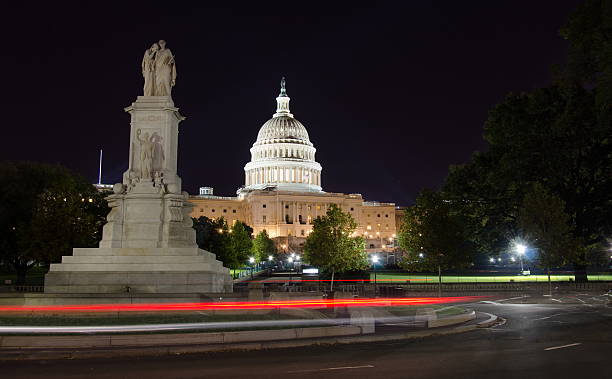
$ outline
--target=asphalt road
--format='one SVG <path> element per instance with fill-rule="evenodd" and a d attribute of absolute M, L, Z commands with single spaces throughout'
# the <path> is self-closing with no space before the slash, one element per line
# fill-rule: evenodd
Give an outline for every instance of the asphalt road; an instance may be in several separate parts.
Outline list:
<path fill-rule="evenodd" d="M 559 299 L 550 304 L 511 304 L 507 302 L 484 302 L 470 305 L 477 310 L 496 314 L 507 319 L 505 324 L 490 328 L 454 335 L 435 337 L 418 340 L 244 352 L 214 353 L 165 357 L 25 362 L 0 362 L 0 376 L 8 378 L 245 378 L 357 378 L 428 378 L 440 376 L 456 378 L 603 378 L 612 376 L 612 307 L 606 305 L 607 297 L 589 299 L 590 295 L 585 295 L 573 304 L 564 304 Z"/>

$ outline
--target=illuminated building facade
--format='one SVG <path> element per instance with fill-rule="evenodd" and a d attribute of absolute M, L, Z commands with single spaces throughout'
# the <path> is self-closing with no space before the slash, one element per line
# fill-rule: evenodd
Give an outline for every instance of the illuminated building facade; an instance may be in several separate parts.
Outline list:
<path fill-rule="evenodd" d="M 239 220 L 253 227 L 255 235 L 265 229 L 281 250 L 292 252 L 301 252 L 306 237 L 312 231 L 312 221 L 325 213 L 331 204 L 336 204 L 345 212 L 349 212 L 359 225 L 355 232 L 366 237 L 366 248 L 368 252 L 380 252 L 387 257 L 387 262 L 393 262 L 396 243 L 396 204 L 365 201 L 360 194 L 327 193 L 322 190 L 321 179 L 322 166 L 315 160 L 316 149 L 310 141 L 306 128 L 290 113 L 289 102 L 283 79 L 275 113 L 261 128 L 251 150 L 251 161 L 244 166 L 245 184 L 237 192 L 237 197 L 215 196 L 211 187 L 201 187 L 199 195 L 189 198 L 195 206 L 191 215 L 196 218 L 202 216 L 210 218 L 224 217 L 230 225 Z"/>

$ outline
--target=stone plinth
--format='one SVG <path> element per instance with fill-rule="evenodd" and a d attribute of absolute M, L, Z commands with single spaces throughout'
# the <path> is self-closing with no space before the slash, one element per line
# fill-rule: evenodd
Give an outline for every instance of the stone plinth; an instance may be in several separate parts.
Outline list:
<path fill-rule="evenodd" d="M 127 292 L 140 293 L 199 293 L 232 292 L 232 283 L 228 269 L 215 259 L 215 255 L 197 248 L 82 248 L 73 250 L 73 256 L 64 256 L 61 264 L 52 264 L 45 278 L 45 293 L 123 293 Z"/>

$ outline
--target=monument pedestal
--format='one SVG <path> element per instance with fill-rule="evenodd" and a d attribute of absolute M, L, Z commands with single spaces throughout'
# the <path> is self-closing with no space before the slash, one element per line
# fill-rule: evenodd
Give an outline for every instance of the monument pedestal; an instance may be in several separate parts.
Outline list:
<path fill-rule="evenodd" d="M 181 191 L 181 179 L 176 173 L 178 141 L 178 123 L 185 118 L 180 115 L 169 96 L 139 96 L 136 102 L 125 110 L 131 114 L 131 135 L 129 167 L 123 176 L 123 183 L 115 184 L 112 195 L 106 198 L 111 209 L 103 229 L 103 237 L 98 248 L 74 248 L 72 256 L 62 257 L 62 264 L 51 264 L 49 273 L 45 277 L 45 292 L 58 294 L 81 293 L 101 294 L 106 293 L 187 294 L 232 292 L 232 282 L 228 269 L 209 252 L 198 249 L 192 220 L 190 216 L 192 204 L 188 202 L 188 194 Z"/>
<path fill-rule="evenodd" d="M 221 262 L 216 260 L 214 254 L 197 248 L 81 248 L 73 250 L 73 256 L 64 256 L 61 264 L 52 264 L 49 272 L 45 278 L 45 293 L 164 293 L 171 294 L 232 292 L 232 281 L 227 268 L 223 267 Z"/>

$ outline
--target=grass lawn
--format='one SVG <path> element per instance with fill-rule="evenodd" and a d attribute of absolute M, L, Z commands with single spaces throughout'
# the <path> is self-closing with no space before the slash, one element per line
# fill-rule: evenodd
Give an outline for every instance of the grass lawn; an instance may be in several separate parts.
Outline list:
<path fill-rule="evenodd" d="M 484 276 L 468 276 L 442 275 L 442 283 L 508 283 L 512 281 L 517 282 L 548 282 L 548 275 L 528 275 L 524 276 L 520 275 Z M 380 284 L 386 282 L 391 283 L 400 283 L 407 280 L 411 280 L 411 283 L 417 284 L 422 283 L 437 283 L 438 279 L 437 275 L 431 275 L 400 273 L 377 273 L 377 280 Z M 612 281 L 612 274 L 603 274 L 601 275 L 588 275 L 589 281 Z M 567 281 L 574 280 L 574 275 L 551 275 L 551 281 Z M 375 274 L 371 273 L 370 278 L 373 282 Z"/>

